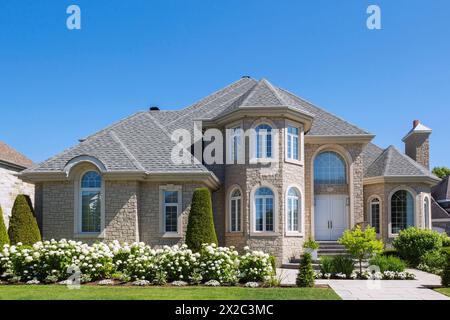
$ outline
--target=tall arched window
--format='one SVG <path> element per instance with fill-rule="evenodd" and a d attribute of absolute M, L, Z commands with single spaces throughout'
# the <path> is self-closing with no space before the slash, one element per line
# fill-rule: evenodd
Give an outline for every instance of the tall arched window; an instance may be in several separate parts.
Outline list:
<path fill-rule="evenodd" d="M 232 191 L 230 199 L 230 206 L 229 204 L 230 212 L 230 231 L 233 232 L 237 232 L 241 231 L 242 206 L 242 194 L 240 189 L 237 188 Z"/>
<path fill-rule="evenodd" d="M 370 201 L 370 223 L 373 228 L 375 228 L 377 234 L 381 233 L 380 232 L 380 200 L 377 198 L 375 198 Z"/>
<path fill-rule="evenodd" d="M 255 130 L 256 132 L 256 157 L 259 159 L 272 158 L 273 152 L 273 146 L 272 127 L 266 124 L 262 124 L 257 126 Z"/>
<path fill-rule="evenodd" d="M 292 187 L 288 189 L 287 198 L 287 202 L 286 206 L 287 212 L 286 211 L 287 231 L 290 232 L 300 232 L 301 228 L 300 225 L 301 221 L 300 217 L 301 211 L 301 206 L 300 193 L 296 187 Z"/>
<path fill-rule="evenodd" d="M 413 197 L 409 191 L 403 190 L 399 190 L 392 195 L 391 202 L 391 234 L 398 234 L 402 230 L 414 225 L 414 204 Z"/>
<path fill-rule="evenodd" d="M 272 190 L 266 187 L 261 187 L 256 191 L 255 196 L 255 231 L 260 232 L 270 232 L 274 231 L 274 194 Z"/>
<path fill-rule="evenodd" d="M 424 212 L 425 220 L 424 218 L 425 224 L 425 228 L 429 229 L 433 228 L 432 227 L 430 223 L 430 202 L 428 197 L 425 197 L 424 204 Z"/>
<path fill-rule="evenodd" d="M 101 200 L 102 180 L 100 174 L 94 171 L 89 171 L 83 175 L 81 180 L 80 195 L 81 206 L 80 204 L 81 212 L 81 233 L 99 233 L 101 230 Z"/>
<path fill-rule="evenodd" d="M 340 155 L 335 152 L 330 151 L 326 151 L 319 154 L 316 158 L 314 162 L 314 180 L 315 184 L 328 184 L 341 185 L 347 183 L 346 174 L 346 167 L 344 159 Z"/>

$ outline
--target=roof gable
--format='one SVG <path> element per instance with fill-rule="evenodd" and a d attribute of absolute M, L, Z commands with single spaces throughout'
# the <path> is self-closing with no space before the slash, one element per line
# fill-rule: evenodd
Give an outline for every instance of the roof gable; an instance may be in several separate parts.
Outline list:
<path fill-rule="evenodd" d="M 33 165 L 33 161 L 28 158 L 14 149 L 12 147 L 1 141 L 0 142 L 0 161 L 3 162 L 16 166 L 23 168 L 27 168 L 32 166 Z"/>

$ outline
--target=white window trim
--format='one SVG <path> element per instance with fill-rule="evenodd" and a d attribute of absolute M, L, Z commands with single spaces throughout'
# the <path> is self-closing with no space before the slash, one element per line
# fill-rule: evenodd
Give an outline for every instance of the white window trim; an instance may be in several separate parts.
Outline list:
<path fill-rule="evenodd" d="M 227 158 L 226 164 L 241 164 L 239 163 L 245 164 L 245 134 L 243 128 L 243 121 L 239 121 L 231 124 L 226 127 L 226 160 Z M 238 148 L 238 155 L 236 161 L 233 156 L 234 149 L 233 147 L 234 141 L 233 136 L 234 138 L 233 129 L 237 128 L 241 129 L 240 130 L 239 138 L 240 142 L 240 148 Z"/>
<path fill-rule="evenodd" d="M 105 183 L 104 179 L 101 174 L 97 169 L 93 168 L 87 168 L 80 172 L 80 173 L 74 181 L 75 185 L 75 191 L 74 202 L 75 206 L 74 217 L 74 234 L 76 238 L 85 238 L 87 239 L 104 237 L 105 223 Z M 82 201 L 81 192 L 84 191 L 100 191 L 101 218 L 100 228 L 100 232 L 82 232 Z M 101 179 L 101 188 L 94 188 L 90 189 L 81 187 L 82 179 L 86 173 L 91 172 L 96 172 L 100 175 Z"/>
<path fill-rule="evenodd" d="M 228 202 L 227 200 L 228 206 L 227 210 L 228 216 L 228 229 L 227 227 L 228 232 L 234 234 L 243 232 L 243 203 L 243 199 L 244 199 L 242 190 L 240 186 L 234 185 L 236 186 L 231 187 L 229 192 L 228 195 Z M 232 228 L 232 202 L 237 200 L 240 199 L 240 214 L 241 212 L 240 219 L 240 229 L 238 230 L 233 231 Z M 232 195 L 236 190 L 240 190 L 241 196 L 239 197 L 232 197 Z"/>
<path fill-rule="evenodd" d="M 422 205 L 422 210 L 425 210 L 425 201 L 428 200 L 428 212 L 429 213 L 423 212 L 423 225 L 425 229 L 432 229 L 432 225 L 431 204 L 431 200 L 429 196 L 427 195 L 426 194 L 423 198 Z M 428 220 L 429 224 L 427 227 L 426 222 L 426 214 L 428 214 Z"/>
<path fill-rule="evenodd" d="M 286 202 L 285 209 L 285 217 L 286 221 L 285 224 L 286 226 L 285 235 L 289 237 L 295 237 L 304 236 L 305 232 L 304 217 L 305 208 L 304 197 L 303 192 L 301 192 L 301 188 L 297 185 L 289 185 L 287 189 L 286 188 L 285 197 Z M 299 193 L 299 200 L 300 204 L 298 221 L 300 228 L 300 230 L 296 231 L 292 231 L 288 230 L 288 213 L 289 209 L 288 202 L 289 197 L 288 195 L 291 188 L 296 188 Z"/>
<path fill-rule="evenodd" d="M 376 201 L 379 205 L 379 233 L 376 234 L 380 236 L 382 233 L 383 222 L 382 216 L 383 210 L 381 197 L 377 195 L 372 195 L 368 200 L 368 213 L 369 225 L 373 226 L 372 225 L 372 202 Z"/>
<path fill-rule="evenodd" d="M 403 190 L 408 191 L 411 195 L 413 199 L 413 210 L 414 222 L 414 226 L 417 226 L 418 219 L 417 214 L 417 205 L 416 201 L 417 197 L 417 193 L 411 188 L 407 186 L 401 186 L 394 188 L 390 193 L 388 199 L 388 238 L 396 238 L 398 235 L 398 233 L 392 233 L 392 196 L 398 191 Z"/>
<path fill-rule="evenodd" d="M 294 122 L 286 119 L 285 124 L 285 144 L 284 142 L 285 148 L 285 162 L 291 163 L 299 165 L 304 165 L 304 132 L 303 125 Z M 298 142 L 298 149 L 299 160 L 291 158 L 288 157 L 288 141 L 290 134 L 288 133 L 288 129 L 289 127 L 293 127 L 298 129 L 299 131 Z"/>
<path fill-rule="evenodd" d="M 251 229 L 250 236 L 279 236 L 278 229 L 278 196 L 277 189 L 273 186 L 267 183 L 262 183 L 259 185 L 254 187 L 252 190 L 250 200 L 251 198 Z M 256 231 L 256 198 L 255 194 L 258 189 L 266 187 L 272 190 L 273 194 L 274 218 L 274 231 Z"/>
<path fill-rule="evenodd" d="M 162 238 L 181 238 L 182 236 L 182 185 L 164 185 L 159 187 L 159 191 L 160 223 L 160 230 Z M 177 223 L 177 232 L 166 232 L 165 221 L 165 205 L 166 207 L 164 193 L 168 191 L 174 191 L 178 192 L 178 204 L 177 208 L 178 212 Z"/>

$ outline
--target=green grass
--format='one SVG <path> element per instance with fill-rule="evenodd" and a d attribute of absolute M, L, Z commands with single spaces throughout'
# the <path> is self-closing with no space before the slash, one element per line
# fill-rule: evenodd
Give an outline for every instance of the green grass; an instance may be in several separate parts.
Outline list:
<path fill-rule="evenodd" d="M 450 297 L 450 288 L 440 288 L 435 290 L 442 294 L 446 295 Z"/>
<path fill-rule="evenodd" d="M 324 288 L 258 288 L 226 287 L 218 288 L 196 287 L 175 288 L 171 287 L 113 287 L 83 286 L 78 290 L 69 290 L 67 287 L 58 285 L 46 286 L 7 285 L 9 286 L 0 286 L 0 300 L 338 300 L 340 299 L 333 290 Z"/>

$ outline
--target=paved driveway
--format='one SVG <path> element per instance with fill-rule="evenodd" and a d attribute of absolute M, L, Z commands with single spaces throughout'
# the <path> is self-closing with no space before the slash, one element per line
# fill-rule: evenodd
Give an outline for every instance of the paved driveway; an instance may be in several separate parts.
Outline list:
<path fill-rule="evenodd" d="M 408 270 L 416 275 L 417 280 L 381 280 L 377 281 L 359 280 L 317 280 L 315 284 L 328 284 L 343 300 L 450 300 L 450 298 L 439 293 L 428 287 L 435 287 L 440 285 L 440 277 L 435 275 L 416 270 Z M 281 279 L 283 284 L 295 284 L 295 279 L 298 271 L 293 270 L 279 269 L 278 274 Z"/>

